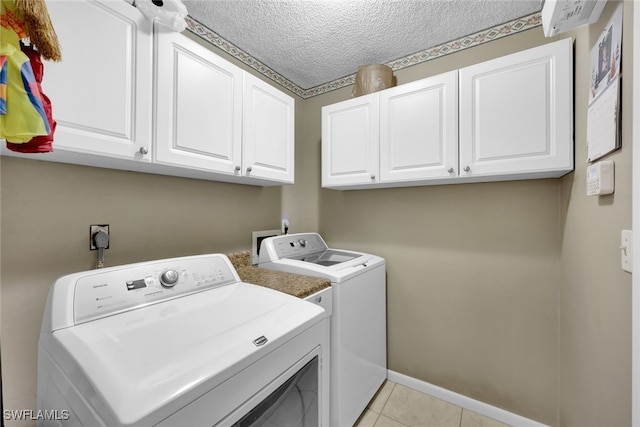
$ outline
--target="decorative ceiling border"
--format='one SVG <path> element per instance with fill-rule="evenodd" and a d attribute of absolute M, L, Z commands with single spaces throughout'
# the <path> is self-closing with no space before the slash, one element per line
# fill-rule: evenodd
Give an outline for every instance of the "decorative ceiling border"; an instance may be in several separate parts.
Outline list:
<path fill-rule="evenodd" d="M 188 30 L 222 50 L 284 88 L 304 99 L 316 96 L 354 84 L 356 73 L 307 89 L 301 88 L 271 68 L 242 50 L 190 16 L 187 16 L 186 21 Z M 386 63 L 395 71 L 419 64 L 454 53 L 511 35 L 537 27 L 541 25 L 541 16 L 538 12 L 533 14 L 487 29 L 475 33 Z"/>

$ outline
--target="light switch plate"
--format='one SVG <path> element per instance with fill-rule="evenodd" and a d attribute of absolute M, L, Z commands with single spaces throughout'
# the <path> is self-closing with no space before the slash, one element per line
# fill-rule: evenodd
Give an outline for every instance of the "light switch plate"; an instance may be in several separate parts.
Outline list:
<path fill-rule="evenodd" d="M 621 256 L 621 266 L 623 270 L 627 272 L 632 273 L 633 246 L 632 231 L 630 230 L 621 230 L 621 242 L 620 246 Z"/>

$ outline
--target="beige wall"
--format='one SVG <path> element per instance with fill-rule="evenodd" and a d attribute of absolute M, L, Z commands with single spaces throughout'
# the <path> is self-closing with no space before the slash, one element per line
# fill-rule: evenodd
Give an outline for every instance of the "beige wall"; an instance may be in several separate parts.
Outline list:
<path fill-rule="evenodd" d="M 95 268 L 96 252 L 89 252 L 89 224 L 110 224 L 111 240 L 110 249 L 106 250 L 106 266 L 178 256 L 214 252 L 226 252 L 250 248 L 251 231 L 277 227 L 280 214 L 281 189 L 255 187 L 136 173 L 2 157 L 1 162 L 1 191 L 2 263 L 1 267 L 2 305 L 2 370 L 5 408 L 18 409 L 35 408 L 36 362 L 37 340 L 48 289 L 55 278 L 64 274 Z"/>
<path fill-rule="evenodd" d="M 0 165 L 2 357 L 5 409 L 35 408 L 36 344 L 44 304 L 50 283 L 61 274 L 93 268 L 96 253 L 88 251 L 88 224 L 110 223 L 113 245 L 107 252 L 107 265 L 207 252 L 227 252 L 250 247 L 250 231 L 277 227 L 282 213 L 290 217 L 292 231 L 320 231 L 331 245 L 377 253 L 387 258 L 389 368 L 553 426 L 614 427 L 630 425 L 630 276 L 619 269 L 618 231 L 631 226 L 631 116 L 628 86 L 624 86 L 623 149 L 611 156 L 616 162 L 616 194 L 598 199 L 584 196 L 586 105 L 590 46 L 598 36 L 597 25 L 568 35 L 576 37 L 576 172 L 562 179 L 352 191 L 321 190 L 320 185 L 320 107 L 350 97 L 350 87 L 296 103 L 296 185 L 279 188 L 261 188 L 2 157 Z M 395 73 L 400 84 L 548 42 L 540 29 L 534 29 Z M 631 39 L 626 32 L 623 57 L 631 58 Z M 616 3 L 610 2 L 600 23 L 605 24 Z M 630 75 L 628 59 L 623 73 Z"/>
<path fill-rule="evenodd" d="M 560 420 L 562 426 L 631 426 L 631 275 L 620 270 L 620 233 L 621 229 L 631 229 L 632 120 L 638 120 L 638 112 L 632 113 L 632 2 L 625 0 L 623 26 L 622 149 L 609 156 L 615 163 L 615 191 L 614 195 L 597 198 L 585 196 L 586 154 L 586 120 L 588 96 L 590 50 L 602 33 L 617 6 L 618 2 L 608 2 L 599 23 L 579 31 L 576 46 L 576 88 L 575 112 L 577 121 L 576 134 L 576 172 L 561 181 L 562 215 L 563 228 L 561 254 L 562 274 L 560 293 Z"/>
<path fill-rule="evenodd" d="M 257 187 L 87 167 L 4 157 L 0 157 L 0 264 L 2 364 L 3 397 L 5 409 L 36 409 L 36 375 L 37 343 L 44 305 L 50 285 L 60 275 L 94 268 L 97 253 L 89 250 L 89 224 L 109 224 L 111 235 L 110 249 L 105 251 L 107 266 L 178 256 L 215 252 L 227 252 L 251 249 L 251 231 L 279 228 L 285 191 L 291 192 L 294 188 L 280 187 Z M 303 103 L 296 99 L 296 115 L 300 116 Z M 295 140 L 302 140 L 303 136 L 297 127 Z M 236 60 L 220 53 L 240 66 Z"/>
<path fill-rule="evenodd" d="M 387 258 L 389 368 L 553 426 L 630 426 L 631 408 L 630 276 L 619 268 L 619 230 L 631 227 L 631 129 L 630 82 L 624 86 L 623 149 L 608 157 L 616 161 L 616 194 L 599 198 L 585 196 L 585 167 L 586 109 L 590 70 L 590 50 L 618 3 L 610 1 L 599 23 L 555 38 L 575 37 L 576 171 L 560 180 L 547 180 L 355 191 L 320 190 L 320 231 L 332 246 L 354 248 L 379 254 Z M 548 42 L 539 28 L 394 73 L 400 84 Z M 307 125 L 315 127 L 321 106 L 349 98 L 350 89 L 344 89 L 308 101 Z M 320 131 L 314 128 L 315 136 L 305 143 L 315 152 L 320 143 Z M 626 30 L 623 57 L 631 58 L 631 33 Z M 624 74 L 630 75 L 631 60 L 625 60 Z M 627 9 L 624 23 L 631 28 L 631 13 Z M 312 177 L 319 186 L 319 173 Z"/>
<path fill-rule="evenodd" d="M 526 181 L 350 191 L 321 190 L 320 231 L 333 246 L 354 248 L 379 254 L 387 259 L 388 323 L 388 360 L 390 369 L 425 381 L 551 425 L 556 425 L 558 387 L 558 291 L 560 284 L 560 193 L 558 180 L 532 180 Z M 547 42 L 539 28 L 395 73 L 400 84 L 483 61 Z M 348 91 L 326 95 L 327 103 L 348 97 Z M 323 102 L 314 100 L 318 108 Z M 311 117 L 320 116 L 319 109 Z"/>

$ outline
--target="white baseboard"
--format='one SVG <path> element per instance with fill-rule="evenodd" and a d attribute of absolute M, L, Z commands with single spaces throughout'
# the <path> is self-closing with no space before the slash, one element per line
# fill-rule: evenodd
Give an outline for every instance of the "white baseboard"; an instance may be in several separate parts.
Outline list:
<path fill-rule="evenodd" d="M 391 381 L 413 389 L 458 406 L 463 408 L 494 419 L 511 426 L 522 427 L 549 427 L 549 426 L 496 407 L 460 394 L 426 382 L 396 372 L 388 369 L 387 379 Z"/>

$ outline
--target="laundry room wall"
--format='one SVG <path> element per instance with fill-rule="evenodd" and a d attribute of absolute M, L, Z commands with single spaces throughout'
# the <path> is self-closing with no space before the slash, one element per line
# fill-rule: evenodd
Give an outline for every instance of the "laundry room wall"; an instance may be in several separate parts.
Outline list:
<path fill-rule="evenodd" d="M 584 196 L 586 112 L 590 49 L 619 1 L 610 1 L 597 25 L 558 36 L 575 38 L 576 171 L 559 180 L 538 180 L 374 190 L 338 191 L 320 189 L 321 106 L 350 98 L 351 87 L 306 100 L 296 99 L 296 185 L 279 188 L 262 188 L 3 157 L 0 161 L 0 291 L 2 371 L 4 409 L 35 409 L 37 340 L 44 303 L 51 281 L 63 274 L 93 268 L 96 254 L 88 250 L 88 226 L 97 223 L 110 223 L 113 245 L 106 253 L 106 265 L 193 254 L 248 249 L 251 230 L 278 228 L 280 216 L 288 215 L 292 231 L 320 231 L 331 246 L 374 252 L 387 258 L 389 368 L 553 426 L 572 427 L 630 426 L 631 398 L 630 277 L 619 269 L 619 230 L 631 227 L 631 82 L 623 83 L 622 149 L 609 157 L 616 161 L 616 194 L 601 198 Z M 539 27 L 394 73 L 401 84 L 549 42 Z M 624 32 L 623 75 L 631 75 L 631 31 Z M 630 29 L 632 2 L 625 1 L 625 26 Z M 202 42 L 213 50 L 246 69 L 234 59 Z"/>
<path fill-rule="evenodd" d="M 331 246 L 349 248 L 382 255 L 387 261 L 388 368 L 393 370 L 552 426 L 557 426 L 558 366 L 558 295 L 561 277 L 560 262 L 561 229 L 559 180 L 552 179 L 347 191 L 321 190 L 320 232 Z M 549 42 L 539 29 L 534 29 L 396 72 L 399 84 L 438 74 Z M 350 92 L 327 94 L 324 100 L 311 100 L 320 110 L 320 106 L 349 98 Z"/>
<path fill-rule="evenodd" d="M 1 238 L 2 344 L 3 396 L 6 409 L 35 409 L 37 339 L 49 286 L 58 276 L 95 268 L 97 252 L 89 250 L 89 224 L 110 224 L 110 248 L 105 251 L 105 265 L 110 266 L 155 259 L 214 252 L 227 253 L 236 250 L 250 248 L 251 231 L 277 227 L 281 209 L 281 188 L 264 188 L 62 164 L 41 161 L 1 157 Z"/>
<path fill-rule="evenodd" d="M 567 37 L 575 38 L 575 121 L 576 171 L 560 179 L 537 180 L 352 191 L 319 190 L 319 229 L 330 245 L 380 254 L 387 259 L 388 321 L 388 368 L 552 426 L 619 427 L 631 425 L 631 347 L 630 276 L 619 268 L 619 230 L 631 227 L 631 82 L 623 83 L 623 148 L 608 157 L 616 161 L 616 192 L 612 197 L 589 197 L 585 196 L 586 144 L 586 105 L 589 86 L 591 47 L 619 3 L 624 3 L 626 29 L 631 28 L 631 2 L 609 2 L 598 24 L 547 40 L 540 27 L 396 72 L 398 85 Z M 310 130 L 304 147 L 319 157 L 321 106 L 351 98 L 349 87 L 306 101 L 305 127 Z M 625 30 L 623 48 L 623 74 L 631 75 L 631 31 Z M 314 171 L 315 187 L 320 187 L 320 171 Z"/>
<path fill-rule="evenodd" d="M 639 29 L 632 29 L 633 7 L 640 7 L 637 2 L 627 1 L 621 2 L 609 1 L 597 24 L 576 31 L 575 113 L 576 117 L 576 172 L 561 179 L 562 223 L 560 310 L 560 393 L 559 410 L 560 426 L 567 427 L 631 426 L 631 327 L 631 275 L 621 270 L 620 249 L 620 231 L 632 227 L 632 122 L 638 119 L 640 112 L 632 111 L 632 93 L 640 89 L 632 86 L 633 36 Z M 614 12 L 621 4 L 623 8 L 621 119 L 622 148 L 605 158 L 615 161 L 615 193 L 608 196 L 586 197 L 586 123 L 590 74 L 591 51 L 604 31 Z"/>
<path fill-rule="evenodd" d="M 36 410 L 36 380 L 37 342 L 45 302 L 51 283 L 61 275 L 95 268 L 97 252 L 89 250 L 89 224 L 110 224 L 110 248 L 105 251 L 105 266 L 109 266 L 163 258 L 215 252 L 225 253 L 251 249 L 251 231 L 279 228 L 282 213 L 283 187 L 258 187 L 64 164 L 2 156 L 0 160 L 1 302 L 2 374 L 4 409 Z M 302 99 L 296 98 L 296 116 L 301 115 Z M 7 425 L 28 426 L 28 422 L 7 421 Z M 220 55 L 242 67 L 249 69 L 218 50 Z M 302 136 L 296 128 L 296 140 L 303 140 Z M 195 36 L 190 37 L 211 48 Z"/>

